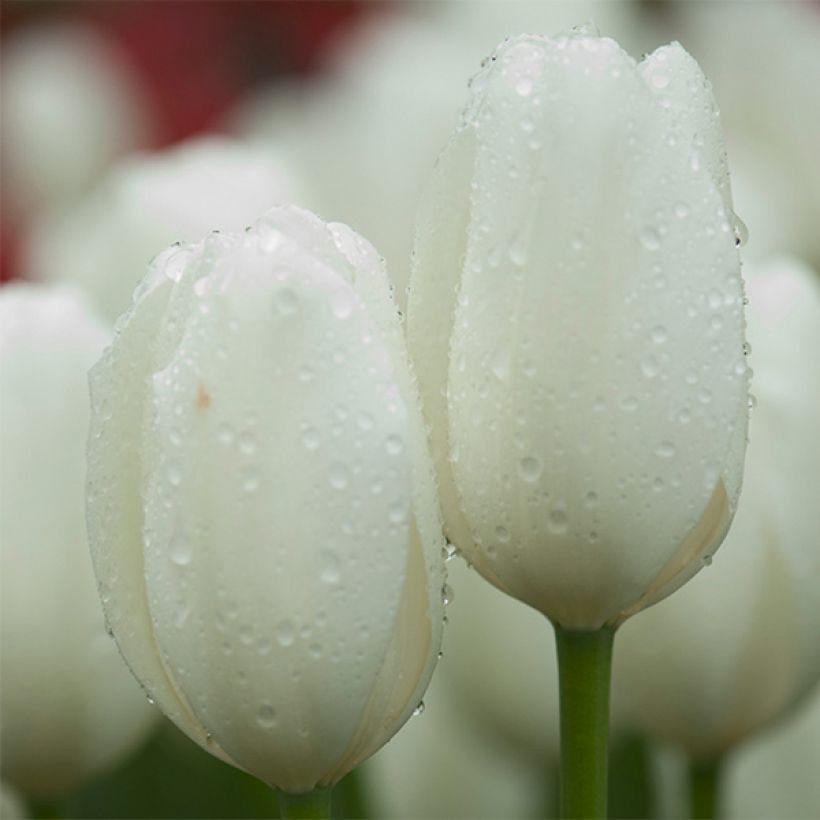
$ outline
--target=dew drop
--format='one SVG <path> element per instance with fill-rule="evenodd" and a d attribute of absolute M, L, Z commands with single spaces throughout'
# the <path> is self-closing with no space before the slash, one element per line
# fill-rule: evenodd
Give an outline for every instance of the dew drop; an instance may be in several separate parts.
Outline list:
<path fill-rule="evenodd" d="M 588 507 L 595 507 L 599 500 L 598 494 L 593 491 L 589 491 L 585 497 L 585 501 Z"/>
<path fill-rule="evenodd" d="M 640 367 L 641 371 L 646 378 L 653 378 L 659 373 L 659 366 L 657 360 L 653 355 L 650 355 L 641 360 Z"/>
<path fill-rule="evenodd" d="M 388 454 L 393 455 L 399 455 L 403 449 L 403 440 L 397 435 L 389 435 L 386 440 L 386 449 Z"/>
<path fill-rule="evenodd" d="M 626 396 L 621 400 L 620 405 L 621 409 L 627 412 L 632 412 L 637 409 L 639 403 L 637 398 L 634 396 Z"/>
<path fill-rule="evenodd" d="M 302 443 L 305 448 L 309 450 L 316 450 L 320 444 L 320 434 L 314 427 L 307 427 L 302 434 Z"/>
<path fill-rule="evenodd" d="M 349 480 L 349 472 L 347 467 L 340 462 L 335 462 L 330 467 L 328 476 L 330 485 L 335 489 L 342 490 L 347 487 Z"/>
<path fill-rule="evenodd" d="M 747 403 L 749 410 L 756 408 L 758 403 L 756 395 L 750 393 L 748 396 L 748 400 Z"/>
<path fill-rule="evenodd" d="M 515 265 L 520 267 L 525 265 L 527 261 L 527 249 L 523 242 L 517 241 L 511 244 L 508 253 L 511 262 Z"/>
<path fill-rule="evenodd" d="M 408 513 L 406 502 L 398 501 L 390 504 L 388 515 L 391 523 L 398 524 L 402 524 L 407 518 L 407 511 Z"/>
<path fill-rule="evenodd" d="M 275 632 L 278 643 L 283 647 L 287 647 L 293 644 L 295 639 L 295 633 L 292 623 L 288 620 L 283 620 L 277 626 Z"/>
<path fill-rule="evenodd" d="M 500 525 L 496 527 L 495 533 L 497 538 L 499 542 L 504 543 L 509 542 L 510 538 L 510 534 L 508 530 L 504 527 Z"/>
<path fill-rule="evenodd" d="M 272 729 L 276 724 L 276 714 L 275 710 L 271 704 L 266 702 L 259 705 L 257 712 L 257 721 L 260 726 L 265 729 Z"/>
<path fill-rule="evenodd" d="M 246 455 L 252 455 L 256 448 L 256 443 L 253 434 L 249 432 L 246 432 L 241 434 L 238 440 L 239 450 Z"/>
<path fill-rule="evenodd" d="M 566 510 L 561 507 L 556 507 L 549 513 L 549 529 L 556 534 L 561 534 L 566 532 L 568 528 L 568 518 Z"/>
<path fill-rule="evenodd" d="M 418 716 L 424 713 L 425 709 L 425 705 L 422 699 L 417 705 L 413 711 L 411 716 Z"/>
<path fill-rule="evenodd" d="M 174 463 L 169 465 L 167 475 L 169 483 L 173 486 L 179 486 L 182 478 L 180 469 L 178 465 Z"/>
<path fill-rule="evenodd" d="M 190 542 L 182 533 L 176 533 L 173 537 L 169 545 L 170 551 L 170 560 L 177 566 L 184 567 L 191 563 L 193 555 L 192 547 Z"/>
<path fill-rule="evenodd" d="M 322 556 L 322 566 L 320 576 L 322 581 L 329 584 L 337 584 L 340 579 L 340 563 L 337 555 L 329 550 L 325 550 Z"/>
<path fill-rule="evenodd" d="M 234 440 L 234 432 L 231 426 L 226 423 L 221 423 L 217 429 L 217 436 L 220 443 L 227 446 L 231 445 Z"/>
<path fill-rule="evenodd" d="M 652 226 L 645 226 L 640 229 L 638 236 L 639 240 L 644 247 L 651 251 L 659 250 L 661 242 L 659 234 Z"/>
<path fill-rule="evenodd" d="M 260 487 L 260 477 L 258 471 L 254 468 L 248 468 L 242 473 L 241 484 L 242 490 L 247 493 L 255 492 Z"/>
<path fill-rule="evenodd" d="M 670 82 L 669 76 L 665 73 L 660 71 L 656 71 L 651 78 L 652 85 L 659 90 L 667 87 Z"/>
<path fill-rule="evenodd" d="M 736 247 L 742 247 L 747 243 L 749 235 L 748 229 L 746 225 L 737 214 L 731 213 L 731 217 L 732 227 L 735 239 L 735 243 Z"/>
<path fill-rule="evenodd" d="M 295 293 L 291 289 L 284 287 L 279 290 L 275 296 L 275 304 L 280 313 L 284 315 L 290 315 L 296 312 L 298 308 L 298 298 Z"/>
<path fill-rule="evenodd" d="M 682 219 L 687 217 L 689 215 L 690 211 L 689 205 L 685 202 L 679 201 L 674 206 L 674 212 L 677 217 Z"/>
<path fill-rule="evenodd" d="M 450 605 L 454 599 L 454 593 L 452 589 L 448 584 L 444 584 L 441 591 L 442 602 L 444 606 Z"/>
<path fill-rule="evenodd" d="M 532 93 L 533 87 L 532 79 L 528 77 L 522 77 L 516 82 L 515 87 L 516 93 L 523 97 L 527 97 Z"/>
<path fill-rule="evenodd" d="M 668 339 L 668 333 L 665 327 L 661 326 L 657 326 L 653 328 L 650 335 L 653 342 L 657 344 L 661 344 L 665 343 Z"/>
<path fill-rule="evenodd" d="M 541 461 L 537 458 L 532 456 L 528 456 L 521 459 L 519 463 L 519 474 L 522 479 L 529 482 L 535 482 L 540 477 L 542 469 Z"/>
<path fill-rule="evenodd" d="M 446 542 L 445 546 L 442 549 L 442 556 L 445 562 L 451 561 L 457 554 L 457 549 L 454 544 L 450 542 Z"/>
<path fill-rule="evenodd" d="M 656 455 L 663 458 L 670 458 L 674 456 L 676 452 L 675 445 L 670 441 L 664 439 L 655 450 Z"/>
<path fill-rule="evenodd" d="M 335 316 L 340 319 L 346 319 L 351 315 L 354 305 L 353 296 L 345 289 L 339 289 L 334 294 L 332 302 L 332 310 Z"/>
<path fill-rule="evenodd" d="M 750 346 L 749 342 L 744 342 L 742 348 L 743 355 L 746 356 L 750 355 L 752 351 L 751 344 Z"/>

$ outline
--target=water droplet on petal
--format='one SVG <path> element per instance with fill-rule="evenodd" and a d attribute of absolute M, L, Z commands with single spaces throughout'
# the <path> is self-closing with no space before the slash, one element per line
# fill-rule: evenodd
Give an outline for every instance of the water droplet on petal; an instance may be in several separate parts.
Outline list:
<path fill-rule="evenodd" d="M 293 644 L 295 639 L 295 633 L 292 623 L 288 620 L 284 620 L 277 625 L 275 632 L 278 643 L 283 647 L 287 647 Z"/>
<path fill-rule="evenodd" d="M 650 226 L 644 226 L 639 230 L 638 237 L 642 245 L 649 250 L 654 251 L 659 249 L 661 242 L 660 237 L 656 229 Z"/>
<path fill-rule="evenodd" d="M 275 294 L 275 304 L 281 314 L 286 315 L 290 315 L 296 312 L 298 308 L 298 298 L 294 292 L 290 288 L 283 287 Z"/>
<path fill-rule="evenodd" d="M 341 490 L 347 487 L 349 480 L 349 472 L 347 467 L 340 462 L 336 462 L 329 468 L 329 481 L 331 486 L 336 489 Z"/>
<path fill-rule="evenodd" d="M 519 463 L 519 474 L 524 481 L 535 482 L 540 477 L 542 469 L 542 465 L 540 460 L 533 456 L 528 456 L 521 459 Z"/>
<path fill-rule="evenodd" d="M 265 729 L 272 729 L 276 724 L 276 714 L 275 710 L 271 704 L 267 702 L 260 704 L 257 713 L 257 721 L 260 726 Z"/>
<path fill-rule="evenodd" d="M 305 448 L 309 450 L 316 450 L 320 444 L 320 434 L 314 427 L 307 427 L 302 434 L 302 443 Z"/>

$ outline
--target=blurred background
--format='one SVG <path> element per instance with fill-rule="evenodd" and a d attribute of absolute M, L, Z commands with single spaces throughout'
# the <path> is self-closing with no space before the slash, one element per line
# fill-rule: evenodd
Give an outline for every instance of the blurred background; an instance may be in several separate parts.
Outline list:
<path fill-rule="evenodd" d="M 736 211 L 748 226 L 747 265 L 786 254 L 820 269 L 820 2 L 616 2 L 445 2 L 174 2 L 95 2 L 6 0 L 0 8 L 0 175 L 0 275 L 3 280 L 69 281 L 83 288 L 103 321 L 114 324 L 150 258 L 174 240 L 197 240 L 210 228 L 239 228 L 271 205 L 290 200 L 355 228 L 383 254 L 401 305 L 408 280 L 416 203 L 436 156 L 457 121 L 469 78 L 502 38 L 524 32 L 553 34 L 587 24 L 618 40 L 635 57 L 678 39 L 710 77 L 725 125 Z M 452 560 L 454 594 L 441 661 L 423 711 L 380 753 L 336 788 L 334 811 L 337 817 L 541 817 L 556 815 L 557 714 L 551 634 L 538 615 L 507 599 Z M 60 793 L 36 800 L 13 782 L 3 784 L 3 816 L 87 818 L 278 817 L 276 798 L 265 786 L 207 755 L 161 719 L 121 756 Z M 816 688 L 790 711 L 734 751 L 726 775 L 725 813 L 733 817 L 820 817 L 820 701 Z M 614 706 L 612 817 L 676 817 L 684 814 L 681 753 L 642 737 L 619 712 Z"/>

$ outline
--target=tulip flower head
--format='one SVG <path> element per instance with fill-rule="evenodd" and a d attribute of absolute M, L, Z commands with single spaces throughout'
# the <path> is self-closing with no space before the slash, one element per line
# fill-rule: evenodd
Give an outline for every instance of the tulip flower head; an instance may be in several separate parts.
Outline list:
<path fill-rule="evenodd" d="M 90 415 L 86 372 L 110 339 L 110 329 L 95 316 L 81 294 L 71 289 L 17 284 L 0 288 L 0 391 L 3 424 L 0 428 L 0 543 L 2 550 L 2 606 L 0 658 L 0 722 L 2 779 L 29 797 L 50 798 L 64 794 L 123 758 L 143 739 L 158 717 L 133 681 L 106 630 L 88 550 L 84 513 L 85 441 Z"/>
<path fill-rule="evenodd" d="M 371 246 L 345 226 L 325 224 L 308 212 L 288 206 L 270 211 L 242 235 L 214 233 L 197 245 L 172 247 L 155 259 L 113 343 L 91 374 L 94 413 L 90 437 L 88 514 L 91 543 L 104 608 L 125 659 L 150 696 L 183 731 L 209 751 L 288 793 L 301 793 L 334 783 L 388 740 L 413 713 L 428 683 L 437 656 L 443 620 L 443 539 L 419 407 L 403 345 L 400 322 L 380 260 Z"/>
<path fill-rule="evenodd" d="M 440 158 L 420 214 L 408 307 L 408 337 L 425 405 L 448 535 L 486 579 L 567 629 L 592 629 L 614 624 L 667 595 L 691 578 L 719 546 L 732 518 L 740 489 L 748 412 L 742 286 L 726 164 L 716 107 L 708 84 L 693 59 L 676 43 L 659 49 L 638 64 L 612 40 L 580 33 L 560 37 L 522 36 L 505 41 L 471 82 L 469 100 L 460 124 Z"/>

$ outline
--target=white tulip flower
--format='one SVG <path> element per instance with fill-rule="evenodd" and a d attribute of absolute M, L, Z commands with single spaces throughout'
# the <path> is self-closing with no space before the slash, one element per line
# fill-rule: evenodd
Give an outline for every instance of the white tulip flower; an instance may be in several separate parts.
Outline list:
<path fill-rule="evenodd" d="M 752 345 L 756 407 L 752 414 L 743 496 L 727 540 L 710 569 L 675 596 L 623 628 L 615 671 L 616 686 L 635 723 L 653 736 L 677 744 L 693 759 L 712 762 L 788 711 L 820 680 L 820 509 L 816 477 L 820 454 L 817 414 L 820 403 L 820 292 L 815 273 L 796 261 L 782 258 L 747 276 L 749 337 Z"/>
<path fill-rule="evenodd" d="M 199 241 L 211 230 L 241 231 L 269 207 L 287 201 L 299 201 L 303 195 L 298 172 L 274 152 L 226 138 L 206 137 L 192 140 L 162 152 L 133 156 L 115 166 L 86 197 L 64 211 L 49 212 L 33 229 L 24 252 L 24 265 L 27 275 L 34 279 L 71 282 L 82 287 L 102 314 L 112 321 L 129 307 L 130 296 L 153 256 L 175 241 Z"/>
<path fill-rule="evenodd" d="M 718 548 L 732 517 L 740 489 L 747 422 L 747 370 L 744 358 L 743 294 L 726 165 L 716 107 L 708 84 L 693 59 L 677 44 L 662 47 L 638 64 L 612 40 L 577 33 L 562 37 L 521 36 L 504 42 L 473 81 L 463 120 L 440 158 L 420 217 L 408 308 L 408 335 L 430 426 L 448 536 L 488 580 L 569 630 L 592 630 L 614 625 L 675 590 L 692 577 Z"/>
<path fill-rule="evenodd" d="M 106 630 L 88 551 L 84 514 L 85 442 L 90 415 L 86 372 L 110 339 L 110 332 L 92 313 L 80 295 L 72 290 L 9 284 L 0 290 L 0 452 L 0 523 L 2 606 L 0 657 L 0 735 L 2 739 L 1 778 L 31 798 L 57 797 L 120 759 L 143 739 L 157 717 L 132 679 Z"/>
<path fill-rule="evenodd" d="M 390 739 L 417 707 L 437 659 L 443 620 L 443 538 L 419 403 L 406 357 L 399 318 L 382 265 L 372 247 L 344 225 L 325 224 L 307 211 L 285 206 L 271 210 L 244 234 L 212 234 L 197 245 L 172 247 L 156 258 L 110 348 L 91 373 L 93 416 L 89 448 L 88 518 L 93 557 L 106 613 L 127 664 L 169 718 L 202 747 L 291 795 L 331 785 Z"/>

